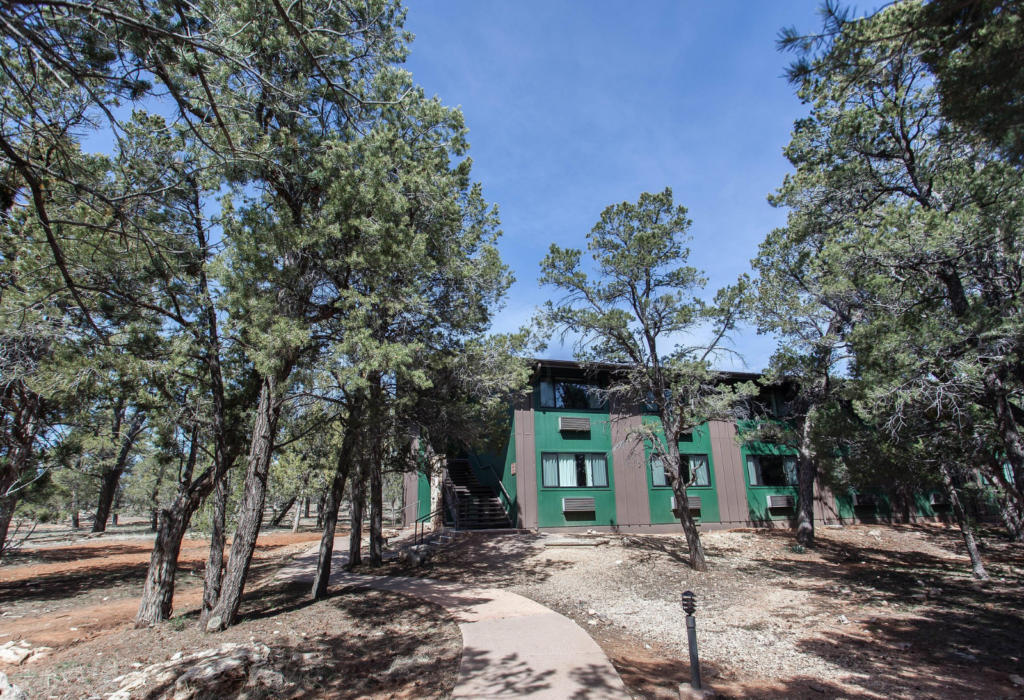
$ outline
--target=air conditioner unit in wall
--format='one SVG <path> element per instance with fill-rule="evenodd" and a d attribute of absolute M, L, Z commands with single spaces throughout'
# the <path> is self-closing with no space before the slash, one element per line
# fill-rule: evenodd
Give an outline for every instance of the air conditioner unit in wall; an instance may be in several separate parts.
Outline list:
<path fill-rule="evenodd" d="M 576 432 L 589 432 L 591 429 L 591 423 L 590 418 L 582 417 L 577 417 L 559 416 L 559 431 Z"/>
<path fill-rule="evenodd" d="M 587 512 L 592 513 L 596 512 L 594 497 L 575 497 L 573 498 L 562 498 L 562 509 L 564 513 L 574 513 Z"/>
<path fill-rule="evenodd" d="M 688 504 L 690 510 L 701 510 L 701 497 L 695 497 L 691 496 L 687 498 Z M 677 498 L 674 496 L 671 497 L 671 509 L 674 511 L 678 510 L 677 502 Z"/>
<path fill-rule="evenodd" d="M 793 508 L 795 505 L 795 498 L 791 495 L 767 495 L 766 498 L 767 507 L 770 509 L 781 508 Z"/>
<path fill-rule="evenodd" d="M 878 497 L 874 494 L 852 494 L 852 505 L 855 507 L 877 507 L 878 503 Z"/>

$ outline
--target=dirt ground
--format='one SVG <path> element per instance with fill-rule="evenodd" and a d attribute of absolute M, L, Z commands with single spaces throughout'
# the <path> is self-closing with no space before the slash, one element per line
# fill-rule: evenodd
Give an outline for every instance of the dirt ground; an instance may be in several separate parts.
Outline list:
<path fill-rule="evenodd" d="M 544 546 L 575 538 L 555 535 L 468 536 L 438 554 L 433 563 L 410 571 L 392 562 L 392 572 L 512 589 L 575 619 L 600 642 L 636 698 L 676 698 L 678 683 L 689 680 L 684 621 L 679 596 L 686 589 L 696 592 L 698 634 L 703 678 L 726 698 L 971 700 L 975 698 L 1024 698 L 1024 687 L 1013 685 L 1011 675 L 1024 675 L 1024 547 L 1007 543 L 994 531 L 983 538 L 983 555 L 994 580 L 983 586 L 973 581 L 958 531 L 936 526 L 860 526 L 837 529 L 818 528 L 819 546 L 802 552 L 787 531 L 714 532 L 703 535 L 711 571 L 702 574 L 688 569 L 683 539 L 672 536 L 599 536 L 608 543 L 592 547 Z"/>
<path fill-rule="evenodd" d="M 461 655 L 461 636 L 457 626 L 443 609 L 412 598 L 387 593 L 343 590 L 318 603 L 309 603 L 307 587 L 283 586 L 272 581 L 273 573 L 297 554 L 307 551 L 319 538 L 319 533 L 276 531 L 260 537 L 238 624 L 215 637 L 201 633 L 196 622 L 208 541 L 186 539 L 182 548 L 173 619 L 152 629 L 134 629 L 133 623 L 150 553 L 148 538 L 115 536 L 17 551 L 0 565 L 0 643 L 25 640 L 33 647 L 52 647 L 54 651 L 16 666 L 0 664 L 1 670 L 33 698 L 96 698 L 118 690 L 115 678 L 151 664 L 167 661 L 176 652 L 186 655 L 230 642 L 261 642 L 271 648 L 271 668 L 282 673 L 289 686 L 280 698 L 432 698 L 450 695 Z"/>

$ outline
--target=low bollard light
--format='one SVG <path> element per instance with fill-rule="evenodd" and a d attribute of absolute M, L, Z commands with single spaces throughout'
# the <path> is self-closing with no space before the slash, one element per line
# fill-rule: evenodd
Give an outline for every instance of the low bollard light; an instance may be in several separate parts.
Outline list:
<path fill-rule="evenodd" d="M 683 609 L 686 614 L 686 623 L 690 661 L 691 673 L 691 688 L 698 691 L 702 690 L 697 644 L 694 614 L 696 610 L 695 601 L 695 594 L 691 591 L 684 591 L 681 596 Z"/>

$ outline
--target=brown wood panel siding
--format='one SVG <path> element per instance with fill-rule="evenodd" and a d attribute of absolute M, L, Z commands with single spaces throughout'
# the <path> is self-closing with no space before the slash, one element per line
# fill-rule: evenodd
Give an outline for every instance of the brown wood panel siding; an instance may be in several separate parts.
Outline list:
<path fill-rule="evenodd" d="M 419 472 L 406 472 L 403 476 L 403 502 L 402 519 L 403 527 L 411 527 L 415 521 L 418 508 L 416 505 L 417 500 Z"/>
<path fill-rule="evenodd" d="M 515 404 L 516 475 L 517 497 L 517 527 L 526 528 L 536 528 L 538 524 L 537 495 L 537 472 L 532 392 L 523 396 L 517 398 Z"/>
<path fill-rule="evenodd" d="M 643 443 L 634 437 L 628 437 L 630 431 L 640 426 L 641 418 L 638 408 L 634 406 L 624 406 L 616 400 L 610 407 L 610 414 L 612 445 L 612 460 L 615 488 L 617 524 L 621 526 L 644 525 L 650 524 L 650 505 Z"/>
<path fill-rule="evenodd" d="M 717 483 L 717 489 L 721 524 L 729 526 L 740 526 L 748 524 L 749 514 L 747 503 L 745 473 L 740 447 L 736 441 L 736 425 L 730 422 L 714 421 L 709 423 L 709 428 L 712 446 L 712 455 Z"/>

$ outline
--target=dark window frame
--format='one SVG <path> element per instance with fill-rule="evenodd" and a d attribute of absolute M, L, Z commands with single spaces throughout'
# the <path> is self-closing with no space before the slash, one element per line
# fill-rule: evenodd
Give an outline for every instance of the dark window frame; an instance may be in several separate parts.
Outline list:
<path fill-rule="evenodd" d="M 687 459 L 687 480 L 690 476 L 690 468 L 689 459 L 692 457 L 703 457 L 706 468 L 707 484 L 696 483 L 686 488 L 712 488 L 711 469 L 711 462 L 710 455 L 705 453 L 680 453 L 680 460 Z M 652 483 L 652 488 L 663 488 L 672 489 L 668 481 L 664 476 L 665 483 L 658 485 L 655 470 L 655 465 L 656 455 L 651 455 L 648 461 L 648 466 L 651 471 Z"/>
<path fill-rule="evenodd" d="M 585 489 L 610 489 L 609 469 L 610 455 L 606 452 L 589 451 L 585 452 L 565 451 L 542 451 L 540 463 L 541 471 L 541 487 L 548 489 L 568 489 L 572 490 Z M 579 458 L 584 457 L 584 465 L 587 456 L 601 456 L 604 460 L 604 486 L 595 485 L 589 486 L 585 484 L 573 486 L 564 486 L 559 483 L 553 486 L 547 483 L 544 467 L 544 459 L 545 455 L 573 455 L 576 461 L 577 479 L 579 475 Z M 555 477 L 560 481 L 560 470 L 556 467 Z"/>
<path fill-rule="evenodd" d="M 541 409 L 569 410 L 580 411 L 603 411 L 606 407 L 604 400 L 592 392 L 585 390 L 589 388 L 600 389 L 600 385 L 584 379 L 577 379 L 557 377 L 550 377 L 539 380 L 538 389 L 538 404 Z M 572 385 L 583 387 L 586 396 L 585 405 L 577 406 L 558 405 L 560 398 L 564 401 L 565 394 L 558 391 L 558 385 Z M 545 384 L 551 384 L 552 403 L 545 403 Z"/>

